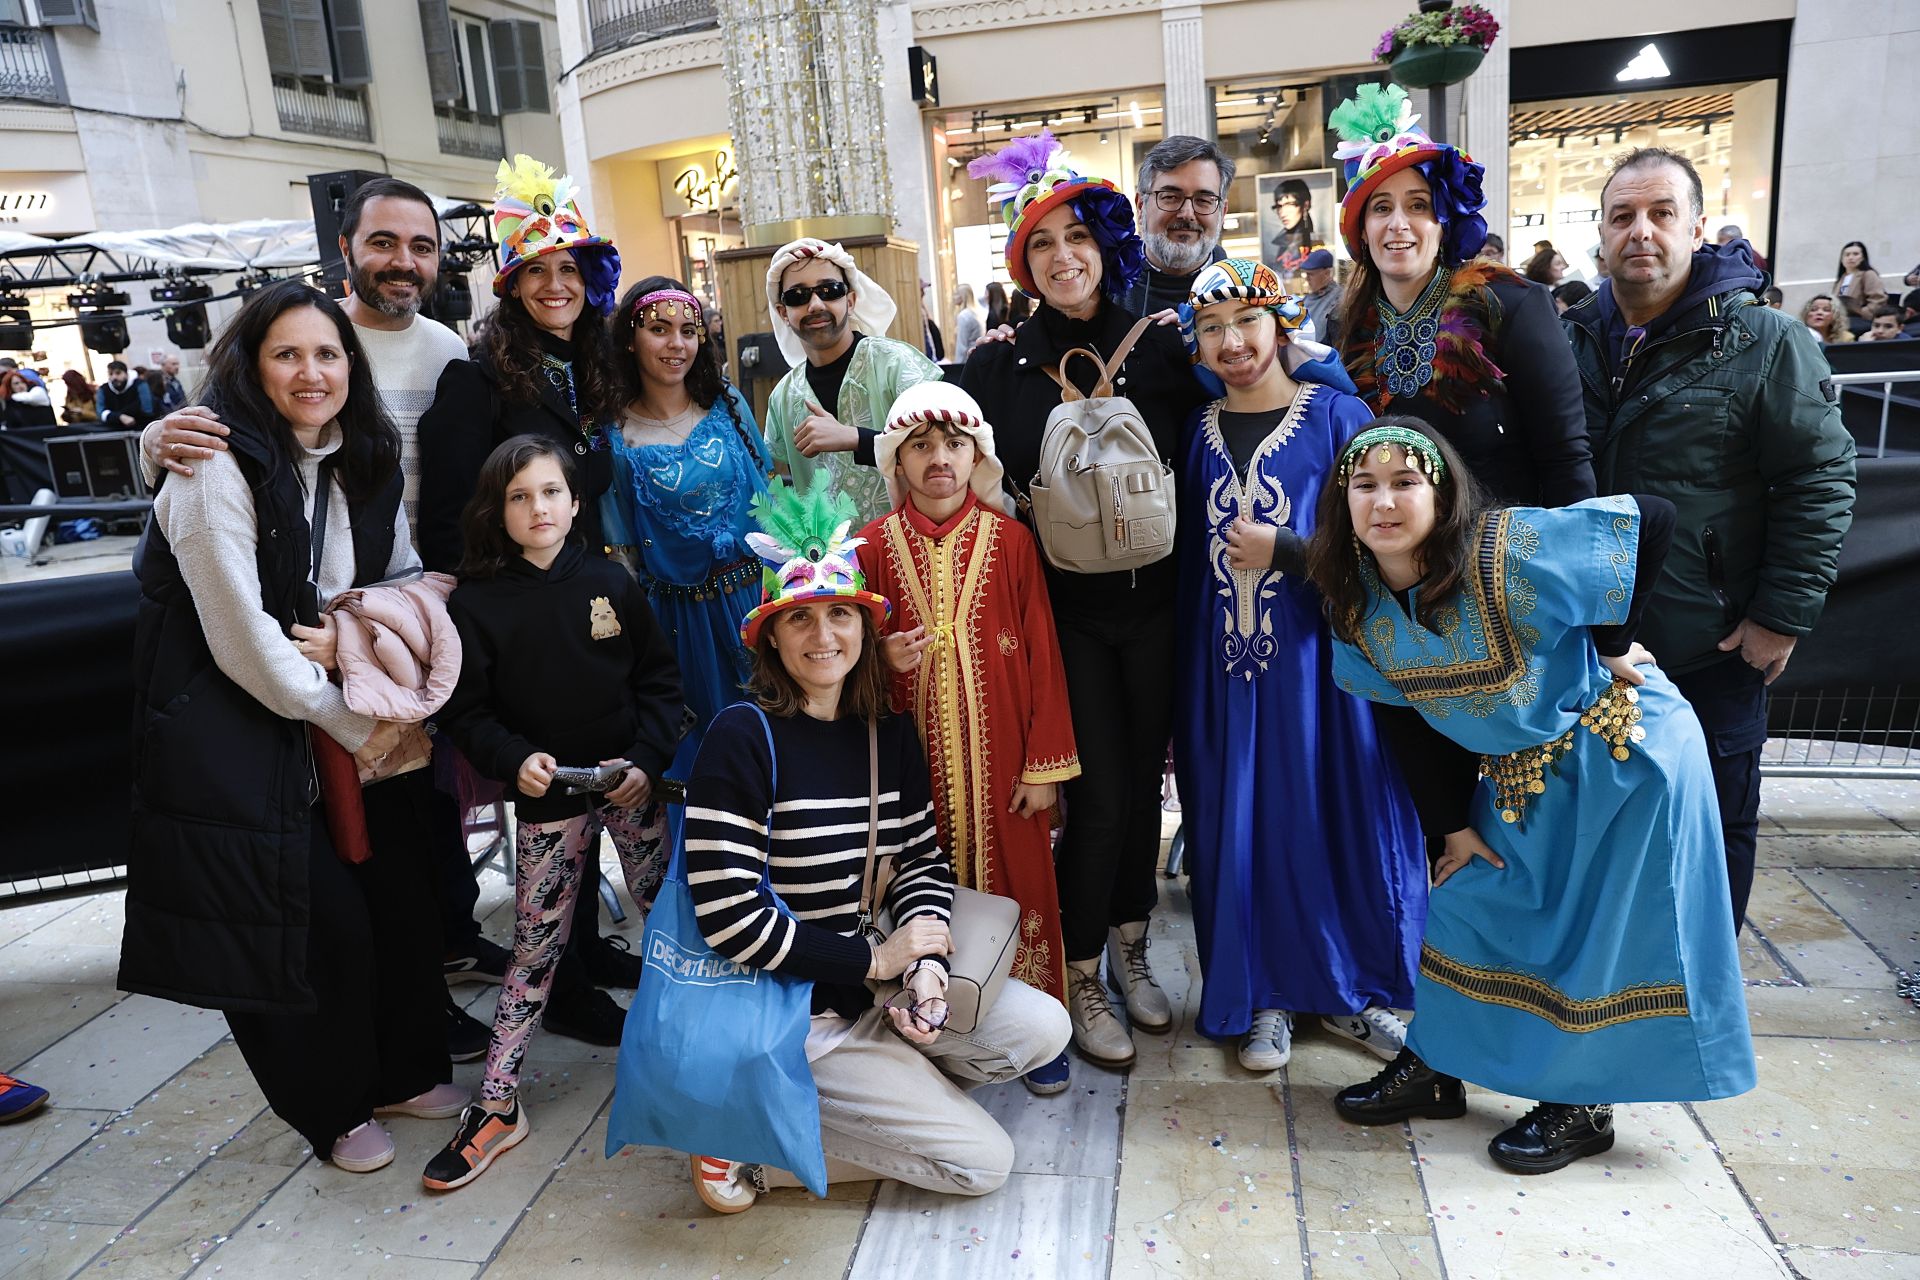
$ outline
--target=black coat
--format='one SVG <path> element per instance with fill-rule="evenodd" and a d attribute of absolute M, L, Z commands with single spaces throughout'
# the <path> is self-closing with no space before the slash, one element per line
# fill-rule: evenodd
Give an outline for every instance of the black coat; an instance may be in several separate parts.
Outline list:
<path fill-rule="evenodd" d="M 439 722 L 479 773 L 507 784 L 519 819 L 546 823 L 585 813 L 587 797 L 562 795 L 557 787 L 538 799 L 521 795 L 514 782 L 522 762 L 542 750 L 563 766 L 587 766 L 622 756 L 658 780 L 677 746 L 683 707 L 680 679 L 675 655 L 632 575 L 615 562 L 569 544 L 546 571 L 519 557 L 508 562 L 495 577 L 466 579 L 453 591 L 448 607 L 462 638 L 463 662 L 458 685 Z"/>
<path fill-rule="evenodd" d="M 1009 490 L 1023 496 L 1037 470 L 1047 417 L 1061 402 L 1061 389 L 1045 370 L 1075 346 L 1091 346 L 1105 358 L 1116 349 L 1138 317 L 1107 301 L 1092 321 L 1072 321 L 1043 303 L 1010 341 L 976 344 L 963 368 L 961 383 L 980 405 L 994 432 L 996 453 L 1004 466 Z M 1180 435 L 1189 414 L 1209 398 L 1194 375 L 1185 347 L 1174 326 L 1149 325 L 1115 377 L 1114 393 L 1131 399 L 1149 429 L 1163 461 L 1175 468 L 1181 465 Z M 1055 611 L 1085 617 L 1116 617 L 1141 610 L 1173 607 L 1177 551 L 1133 573 L 1066 574 L 1045 563 L 1049 592 Z M 1098 376 L 1091 362 L 1077 358 L 1067 365 L 1067 376 L 1084 391 L 1091 392 Z"/>
<path fill-rule="evenodd" d="M 119 987 L 209 1009 L 272 1013 L 312 1012 L 316 1001 L 307 972 L 310 909 L 307 859 L 318 791 L 305 722 L 280 718 L 222 673 L 211 654 L 190 593 L 158 521 L 149 523 L 133 560 L 142 595 L 136 622 L 133 819 Z M 255 494 L 262 607 L 283 627 L 314 620 L 309 590 L 311 542 L 304 491 L 291 465 L 271 466 L 267 443 L 257 428 L 229 419 L 229 448 Z M 350 505 L 357 586 L 381 580 L 390 561 L 402 483 L 398 468 L 377 497 Z"/>
<path fill-rule="evenodd" d="M 497 371 L 482 354 L 475 359 L 450 362 L 441 373 L 433 403 L 419 421 L 420 482 L 418 543 L 425 569 L 451 573 L 456 569 L 463 555 L 462 513 L 473 495 L 485 460 L 497 446 L 516 435 L 531 434 L 551 439 L 573 456 L 579 508 L 571 538 L 598 554 L 606 554 L 599 502 L 612 483 L 611 454 L 593 432 L 583 431 L 563 392 L 538 373 L 534 378 L 540 394 L 533 404 L 507 400 Z"/>
<path fill-rule="evenodd" d="M 1497 505 L 1562 506 L 1597 495 L 1580 375 L 1549 290 L 1499 267 L 1490 281 L 1465 299 L 1464 310 L 1481 333 L 1485 357 L 1504 374 L 1503 382 L 1486 376 L 1473 386 L 1450 386 L 1446 367 L 1436 369 L 1435 377 L 1413 398 L 1393 398 L 1385 412 L 1414 416 L 1438 429 L 1462 456 L 1472 474 Z M 1369 318 L 1343 339 L 1343 359 L 1366 401 L 1379 412 L 1380 392 L 1371 370 L 1376 324 Z"/>

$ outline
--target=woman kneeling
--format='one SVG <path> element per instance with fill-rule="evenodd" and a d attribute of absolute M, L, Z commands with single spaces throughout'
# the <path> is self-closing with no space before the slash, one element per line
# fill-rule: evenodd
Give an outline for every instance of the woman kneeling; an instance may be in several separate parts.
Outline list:
<path fill-rule="evenodd" d="M 1021 1076 L 1064 1050 L 1071 1026 L 1060 1003 L 1010 977 L 971 1034 L 946 1028 L 949 930 L 954 878 L 950 858 L 938 843 L 927 768 L 913 722 L 887 713 L 887 678 L 876 631 L 889 609 L 884 598 L 863 590 L 843 524 L 812 549 L 768 552 L 774 540 L 755 536 L 783 585 L 746 619 L 741 635 L 752 656 L 752 690 L 767 720 L 746 705 L 727 708 L 711 724 L 687 786 L 686 868 L 703 934 L 714 949 L 740 963 L 814 982 L 806 1055 L 819 1093 L 822 1137 L 830 1182 L 892 1178 L 934 1191 L 981 1196 L 1002 1186 L 1014 1160 L 1010 1136 L 965 1091 Z M 743 1211 L 766 1187 L 800 1185 L 784 1171 L 695 1156 L 694 1175 L 700 1197 L 719 1213 Z M 882 942 L 863 936 L 860 901 L 869 841 L 879 853 L 885 905 L 899 926 Z M 905 975 L 904 989 L 882 1004 L 867 984 Z"/>

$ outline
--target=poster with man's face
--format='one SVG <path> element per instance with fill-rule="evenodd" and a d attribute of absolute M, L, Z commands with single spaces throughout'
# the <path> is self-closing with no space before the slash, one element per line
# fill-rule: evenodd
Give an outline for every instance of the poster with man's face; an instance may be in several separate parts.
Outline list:
<path fill-rule="evenodd" d="M 1317 248 L 1329 248 L 1339 257 L 1345 256 L 1338 237 L 1338 206 L 1335 196 L 1335 172 L 1331 168 L 1263 174 L 1256 177 L 1262 259 L 1280 274 L 1284 283 L 1296 288 L 1303 286 L 1302 265 L 1307 255 Z"/>

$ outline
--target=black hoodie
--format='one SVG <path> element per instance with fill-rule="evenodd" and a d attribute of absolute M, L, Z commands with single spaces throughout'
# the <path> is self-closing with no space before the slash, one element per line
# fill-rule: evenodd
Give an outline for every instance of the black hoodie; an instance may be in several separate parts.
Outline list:
<path fill-rule="evenodd" d="M 521 821 L 549 822 L 577 816 L 587 810 L 587 796 L 562 796 L 557 786 L 540 798 L 524 797 L 513 783 L 526 757 L 543 750 L 563 766 L 589 766 L 621 756 L 658 780 L 675 750 L 682 710 L 681 686 L 675 656 L 637 584 L 625 569 L 568 541 L 548 571 L 514 558 L 493 578 L 463 580 L 447 604 L 463 643 L 460 680 L 440 722 L 479 773 L 507 784 Z"/>

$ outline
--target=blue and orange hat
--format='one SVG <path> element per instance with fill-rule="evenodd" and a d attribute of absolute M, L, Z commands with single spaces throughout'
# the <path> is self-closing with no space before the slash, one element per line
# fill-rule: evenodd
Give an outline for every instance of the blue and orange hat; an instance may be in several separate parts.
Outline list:
<path fill-rule="evenodd" d="M 1485 169 L 1459 148 L 1433 139 L 1417 126 L 1418 119 L 1404 89 L 1397 85 L 1366 84 L 1330 114 L 1328 123 L 1343 138 L 1333 155 L 1344 162 L 1347 191 L 1341 202 L 1340 230 L 1350 256 L 1365 262 L 1364 208 L 1379 183 L 1408 168 L 1419 168 L 1429 185 L 1434 213 L 1442 228 L 1441 260 L 1452 267 L 1472 259 L 1486 242 L 1487 228 L 1482 212 L 1487 202 L 1482 187 Z"/>

